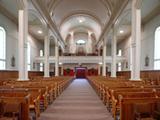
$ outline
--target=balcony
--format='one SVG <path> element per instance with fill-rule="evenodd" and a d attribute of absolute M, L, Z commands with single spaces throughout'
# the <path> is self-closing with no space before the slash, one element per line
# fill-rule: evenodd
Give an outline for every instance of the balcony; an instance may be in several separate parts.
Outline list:
<path fill-rule="evenodd" d="M 102 56 L 60 56 L 59 58 L 59 62 L 64 63 L 98 63 L 102 62 Z M 49 63 L 55 63 L 55 56 L 50 56 L 49 59 Z M 111 63 L 112 61 L 112 57 L 110 56 L 106 56 L 106 63 Z M 37 63 L 42 62 L 44 61 L 44 57 L 37 57 L 36 60 Z M 117 62 L 123 62 L 125 59 L 125 57 L 121 57 L 117 56 Z"/>

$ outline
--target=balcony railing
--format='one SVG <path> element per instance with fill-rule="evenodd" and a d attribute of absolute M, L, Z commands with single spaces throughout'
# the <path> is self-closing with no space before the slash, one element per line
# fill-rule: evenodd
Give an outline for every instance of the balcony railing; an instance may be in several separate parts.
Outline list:
<path fill-rule="evenodd" d="M 59 62 L 64 63 L 98 63 L 102 62 L 102 56 L 60 56 L 59 58 Z M 112 57 L 110 56 L 106 56 L 106 63 L 111 63 L 112 61 Z M 117 56 L 117 62 L 123 62 L 125 59 L 125 57 L 123 57 Z M 55 58 L 54 56 L 50 56 L 49 58 L 49 62 L 51 63 L 55 63 Z M 44 61 L 44 57 L 37 57 L 36 60 L 36 62 L 42 62 Z"/>

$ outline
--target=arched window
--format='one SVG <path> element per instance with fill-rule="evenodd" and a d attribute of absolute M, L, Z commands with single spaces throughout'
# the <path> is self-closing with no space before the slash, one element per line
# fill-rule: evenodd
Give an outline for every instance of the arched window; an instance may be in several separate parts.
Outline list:
<path fill-rule="evenodd" d="M 28 57 L 27 58 L 28 70 L 31 70 L 31 47 L 29 41 L 27 44 L 27 53 Z"/>
<path fill-rule="evenodd" d="M 118 71 L 122 71 L 122 63 L 120 62 L 118 62 Z M 120 48 L 118 51 L 118 55 L 116 56 L 122 56 L 122 50 Z"/>
<path fill-rule="evenodd" d="M 3 70 L 6 68 L 6 32 L 4 28 L 0 26 L 0 69 Z"/>
<path fill-rule="evenodd" d="M 160 70 L 160 26 L 156 29 L 155 33 L 155 37 L 154 50 L 154 69 L 156 70 Z"/>
<path fill-rule="evenodd" d="M 43 63 L 41 61 L 40 66 L 40 71 L 43 71 Z M 40 57 L 43 57 L 44 55 L 43 50 L 40 50 Z"/>

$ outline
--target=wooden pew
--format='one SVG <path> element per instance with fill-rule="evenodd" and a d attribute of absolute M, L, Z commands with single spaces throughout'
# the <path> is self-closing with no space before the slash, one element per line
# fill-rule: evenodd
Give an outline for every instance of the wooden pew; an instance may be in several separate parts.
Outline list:
<path fill-rule="evenodd" d="M 121 106 L 120 113 L 120 120 L 135 120 L 137 116 L 137 113 L 138 112 L 139 112 L 138 114 L 145 113 L 149 114 L 148 115 L 148 120 L 150 117 L 150 120 L 156 120 L 152 118 L 154 118 L 154 114 L 153 113 L 156 109 L 156 103 L 159 102 L 160 102 L 160 98 L 150 97 L 147 98 L 121 98 L 120 101 L 120 108 Z"/>
<path fill-rule="evenodd" d="M 39 89 L 33 88 L 27 89 L 29 88 L 4 88 L 2 89 L 1 87 L 0 92 L 0 96 L 11 97 L 19 97 L 30 94 L 30 101 L 29 108 L 30 112 L 33 111 L 35 115 L 36 116 L 34 116 L 36 120 L 40 115 L 40 106 L 39 108 L 40 104 L 40 100 L 41 90 Z"/>
<path fill-rule="evenodd" d="M 115 120 L 116 120 L 117 116 L 117 112 L 118 113 L 122 114 L 121 111 L 121 107 L 120 100 L 118 99 L 122 98 L 126 99 L 130 99 L 134 101 L 134 99 L 138 99 L 142 98 L 145 102 L 145 99 L 151 98 L 155 99 L 160 97 L 159 90 L 160 92 L 160 86 L 156 84 L 146 84 L 146 82 L 142 81 L 134 81 L 124 80 L 117 78 L 113 80 L 113 79 L 102 77 L 89 77 L 88 80 L 89 82 L 96 91 L 99 96 L 107 106 L 110 105 L 112 109 L 111 109 Z M 132 120 L 129 118 L 133 117 L 131 116 L 127 118 L 126 119 L 121 118 L 121 120 Z M 160 110 L 156 109 L 157 110 L 152 110 L 156 112 L 156 113 L 160 113 L 156 111 L 160 111 Z M 123 116 L 124 118 L 128 115 L 126 114 L 126 116 L 123 112 Z M 157 116 L 159 115 L 160 117 L 160 114 L 157 114 Z M 133 111 L 130 112 L 133 114 Z M 136 103 L 135 101 L 134 105 Z M 126 112 L 127 113 L 127 109 Z"/>
<path fill-rule="evenodd" d="M 31 110 L 35 112 L 35 119 L 37 119 L 40 114 L 40 110 L 43 111 L 47 108 L 48 105 L 52 103 L 54 99 L 56 99 L 57 96 L 61 94 L 64 89 L 69 85 L 72 80 L 72 78 L 70 77 L 60 77 L 46 78 L 40 77 L 39 79 L 35 79 L 30 81 L 24 81 L 8 80 L 4 82 L 0 86 L 0 97 L 18 97 L 20 93 L 21 94 L 30 94 L 29 105 L 28 107 L 30 111 Z M 7 96 L 3 95 L 5 93 L 7 93 Z M 3 94 L 1 94 L 2 92 Z M 41 78 L 43 79 L 40 79 Z"/>
<path fill-rule="evenodd" d="M 157 96 L 153 93 L 155 92 L 114 92 L 112 95 L 112 114 L 116 120 L 116 116 L 119 114 L 121 107 L 120 108 L 120 103 L 119 99 L 122 98 L 146 98 L 151 97 L 155 97 Z"/>
<path fill-rule="evenodd" d="M 12 117 L 12 120 L 15 116 L 14 117 L 15 112 L 16 112 L 20 112 L 15 114 L 19 114 L 20 119 L 23 120 L 29 120 L 29 106 L 30 102 L 29 104 L 30 95 L 26 95 L 28 96 L 18 97 L 5 97 L 7 96 L 3 97 L 4 96 L 0 97 L 1 105 L 1 107 L 2 105 L 4 109 L 0 111 L 2 111 L 2 114 L 0 119 L 5 119 L 3 120 L 7 119 L 6 120 L 8 119 L 8 117 L 4 115 L 9 112 L 14 116 L 10 116 Z M 20 106 L 20 108 L 17 108 L 16 107 L 16 106 Z M 14 105 L 15 108 L 13 108 Z M 16 110 L 18 109 L 18 111 Z M 20 109 L 22 110 L 19 110 Z"/>

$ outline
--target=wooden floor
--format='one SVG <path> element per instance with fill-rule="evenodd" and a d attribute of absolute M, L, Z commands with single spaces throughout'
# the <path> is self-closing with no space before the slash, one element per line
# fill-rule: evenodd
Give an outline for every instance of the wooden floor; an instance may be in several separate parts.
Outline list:
<path fill-rule="evenodd" d="M 101 101 L 86 79 L 75 79 L 71 84 L 54 102 L 53 104 L 49 106 L 45 112 L 40 115 L 42 116 L 38 119 L 41 120 L 113 120 L 113 119 L 111 115 Z"/>

